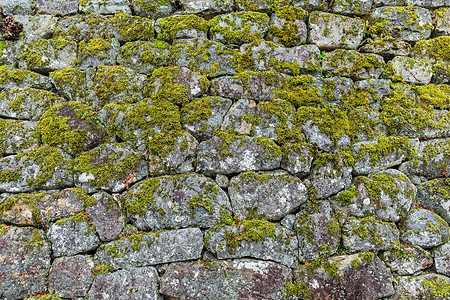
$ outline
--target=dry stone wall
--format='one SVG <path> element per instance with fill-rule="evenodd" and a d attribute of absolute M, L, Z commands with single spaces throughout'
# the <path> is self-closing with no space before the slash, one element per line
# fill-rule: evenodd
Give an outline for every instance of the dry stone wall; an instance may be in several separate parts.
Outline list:
<path fill-rule="evenodd" d="M 0 299 L 450 299 L 450 0 L 176 0 L 1 0 L 0 79 Z"/>

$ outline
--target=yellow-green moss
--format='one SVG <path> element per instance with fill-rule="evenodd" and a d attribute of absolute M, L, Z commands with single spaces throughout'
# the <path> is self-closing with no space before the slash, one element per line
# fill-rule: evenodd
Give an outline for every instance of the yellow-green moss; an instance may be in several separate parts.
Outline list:
<path fill-rule="evenodd" d="M 42 233 L 37 229 L 35 228 L 33 229 L 32 230 L 31 235 L 28 239 L 24 239 L 23 241 L 22 248 L 24 248 L 26 252 L 31 251 L 36 248 L 36 249 L 40 250 L 45 244 Z"/>
<path fill-rule="evenodd" d="M 65 39 L 38 39 L 27 44 L 21 47 L 21 52 L 18 57 L 26 62 L 28 68 L 35 69 L 41 69 L 46 67 L 50 65 L 51 60 L 49 58 L 53 57 L 58 58 L 59 54 L 59 51 L 71 52 L 75 53 L 77 48 L 76 43 Z"/>
<path fill-rule="evenodd" d="M 297 45 L 301 43 L 301 34 L 299 26 L 295 23 L 305 19 L 308 14 L 304 9 L 291 6 L 284 6 L 276 9 L 276 17 L 283 19 L 283 25 L 280 27 L 272 25 L 269 32 L 271 36 L 276 38 L 279 42 L 287 47 L 292 47 Z"/>
<path fill-rule="evenodd" d="M 111 47 L 111 41 L 108 41 L 102 38 L 94 38 L 96 39 L 91 39 L 87 41 L 83 40 L 79 43 L 78 48 L 79 57 L 84 58 L 92 56 L 96 56 L 97 58 L 101 60 L 109 58 L 110 54 L 109 51 Z"/>
<path fill-rule="evenodd" d="M 287 297 L 292 296 L 297 296 L 301 299 L 308 299 L 311 297 L 311 293 L 308 288 L 307 284 L 296 279 L 296 280 L 292 282 L 293 283 L 289 282 L 285 285 L 284 295 Z"/>
<path fill-rule="evenodd" d="M 208 21 L 196 15 L 191 14 L 191 15 L 172 16 L 164 18 L 160 20 L 160 25 L 161 31 L 158 35 L 158 39 L 170 42 L 174 39 L 179 31 L 188 29 L 193 29 L 206 32 L 208 31 Z"/>
<path fill-rule="evenodd" d="M 242 221 L 242 227 L 237 228 L 238 232 L 233 234 L 233 231 L 225 230 L 225 240 L 228 253 L 235 253 L 238 245 L 244 241 L 250 241 L 259 242 L 264 240 L 267 238 L 275 236 L 275 225 L 269 221 L 263 220 L 254 219 L 250 220 Z"/>
<path fill-rule="evenodd" d="M 149 178 L 142 182 L 139 186 L 139 192 L 135 192 L 131 191 L 126 194 L 125 199 L 126 202 L 125 207 L 128 213 L 132 215 L 145 215 L 148 209 L 154 207 L 155 203 L 154 197 L 157 192 L 160 186 L 162 178 Z"/>
<path fill-rule="evenodd" d="M 450 298 L 450 285 L 449 281 L 441 278 L 425 278 L 422 280 L 422 284 L 430 293 L 430 295 L 437 297 L 442 297 L 443 299 L 447 299 Z"/>
<path fill-rule="evenodd" d="M 109 24 L 116 30 L 119 35 L 119 40 L 126 42 L 127 41 L 134 41 L 139 40 L 150 41 L 154 39 L 154 29 L 153 22 L 149 19 L 131 15 L 120 12 L 112 17 L 109 21 Z M 107 38 L 114 37 L 113 32 L 108 37 L 108 31 L 110 30 L 107 25 L 105 36 Z M 114 30 L 110 31 L 114 32 Z"/>

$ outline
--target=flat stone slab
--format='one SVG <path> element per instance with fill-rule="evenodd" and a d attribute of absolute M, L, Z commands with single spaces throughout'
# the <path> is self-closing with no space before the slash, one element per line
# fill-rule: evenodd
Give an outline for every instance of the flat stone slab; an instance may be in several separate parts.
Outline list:
<path fill-rule="evenodd" d="M 207 231 L 205 235 L 205 244 L 207 249 L 211 252 L 217 255 L 218 259 L 239 258 L 250 257 L 258 259 L 275 261 L 289 267 L 294 268 L 298 266 L 298 241 L 294 232 L 288 229 L 264 220 L 246 220 L 241 225 L 229 226 L 224 226 L 217 229 L 213 228 Z"/>
<path fill-rule="evenodd" d="M 443 275 L 435 274 L 424 274 L 426 275 L 412 276 L 403 276 L 395 277 L 398 283 L 396 286 L 396 292 L 392 299 L 397 300 L 408 298 L 411 299 L 421 299 L 421 298 L 433 300 L 443 300 L 448 299 L 448 287 L 450 284 L 450 278 Z"/>
<path fill-rule="evenodd" d="M 101 274 L 96 277 L 95 278 L 88 294 L 88 298 L 105 300 L 110 299 L 126 300 L 129 299 L 159 299 L 158 286 L 159 279 L 156 269 L 152 267 L 143 267 L 129 270 L 121 270 L 108 274 Z"/>
<path fill-rule="evenodd" d="M 164 1 L 161 3 L 157 0 L 146 0 L 142 1 L 138 0 L 132 0 L 130 1 L 133 10 L 135 14 L 141 17 L 149 17 L 153 19 L 161 18 L 169 16 L 173 11 L 173 4 L 169 1 Z"/>
<path fill-rule="evenodd" d="M 430 268 L 433 264 L 433 259 L 430 253 L 417 246 L 411 246 L 406 244 L 402 244 L 400 249 L 394 249 L 387 251 L 383 252 L 380 257 L 391 271 L 392 272 L 399 275 L 412 275 L 424 269 Z"/>
<path fill-rule="evenodd" d="M 35 121 L 26 121 L 10 119 L 0 119 L 0 128 L 2 135 L 0 138 L 0 156 L 12 155 L 16 154 L 22 150 L 37 148 L 39 144 L 38 137 L 38 123 Z"/>
<path fill-rule="evenodd" d="M 265 219 L 272 220 L 280 220 L 286 215 L 294 211 L 308 199 L 308 192 L 301 180 L 284 172 L 268 173 L 245 172 L 231 179 L 228 191 L 234 215 L 243 218 L 262 215 Z"/>
<path fill-rule="evenodd" d="M 151 265 L 189 260 L 194 260 L 200 258 L 203 247 L 203 235 L 200 229 L 196 228 L 183 229 L 131 235 L 122 239 L 104 244 L 100 246 L 96 253 L 95 258 L 100 264 L 111 265 L 114 269 L 139 267 Z"/>
<path fill-rule="evenodd" d="M 333 2 L 332 9 L 333 12 L 340 14 L 348 15 L 363 16 L 369 12 L 371 12 L 370 11 L 374 5 L 374 0 L 341 0 L 343 1 Z M 391 4 L 394 5 L 396 4 Z"/>
<path fill-rule="evenodd" d="M 392 60 L 388 62 L 385 73 L 387 77 L 394 81 L 398 81 L 422 85 L 430 83 L 433 74 L 432 65 L 427 62 L 425 62 L 406 57 L 400 56 L 395 56 Z"/>
<path fill-rule="evenodd" d="M 224 213 L 229 213 L 231 209 L 230 203 L 228 197 L 224 191 L 211 179 L 199 174 L 185 174 L 177 176 L 167 176 L 151 178 L 145 180 L 133 186 L 124 197 L 125 205 L 128 214 L 128 218 L 141 230 L 158 230 L 172 228 L 198 227 L 207 228 L 218 224 L 220 216 Z"/>
<path fill-rule="evenodd" d="M 17 69 L 10 66 L 0 66 L 0 89 L 9 88 L 26 87 L 30 87 L 38 89 L 50 90 L 52 87 L 49 77 L 33 72 L 29 70 Z"/>
<path fill-rule="evenodd" d="M 77 62 L 80 64 L 76 67 L 81 70 L 88 68 L 93 67 L 108 65 L 115 65 L 119 50 L 120 44 L 117 38 L 100 38 L 92 38 L 87 41 L 83 40 L 78 43 Z"/>
<path fill-rule="evenodd" d="M 235 259 L 237 260 L 195 262 L 179 263 L 170 265 L 162 277 L 160 284 L 160 293 L 170 297 L 190 299 L 196 299 L 205 298 L 210 299 L 214 298 L 223 299 L 255 299 L 263 297 L 266 299 L 281 299 L 284 295 L 284 286 L 292 279 L 292 274 L 290 269 L 281 265 L 272 262 L 247 259 Z"/>
<path fill-rule="evenodd" d="M 107 1 L 100 0 L 88 0 L 86 1 L 79 1 L 78 10 L 81 12 L 88 13 L 111 14 L 116 13 L 120 11 L 126 14 L 131 14 L 131 10 L 128 5 L 128 1 L 124 0 L 105 0 Z"/>
<path fill-rule="evenodd" d="M 50 245 L 44 237 L 45 233 L 41 230 L 29 227 L 17 227 L 0 224 L 0 253 L 3 253 L 0 257 L 0 297 L 7 299 L 20 299 L 28 294 L 46 292 L 47 290 L 47 274 L 50 267 L 50 260 L 51 250 Z"/>
<path fill-rule="evenodd" d="M 181 0 L 180 2 L 184 8 L 184 12 L 188 14 L 198 14 L 203 15 L 206 17 L 212 15 L 221 14 L 233 11 L 234 6 L 234 2 L 231 0 L 218 1 L 208 0 Z"/>
<path fill-rule="evenodd" d="M 320 165 L 313 165 L 311 172 L 310 178 L 311 184 L 314 189 L 314 194 L 317 199 L 323 199 L 335 194 L 349 186 L 350 186 L 352 177 L 351 173 L 353 168 L 344 164 L 339 160 L 336 164 L 332 161 L 328 161 Z"/>

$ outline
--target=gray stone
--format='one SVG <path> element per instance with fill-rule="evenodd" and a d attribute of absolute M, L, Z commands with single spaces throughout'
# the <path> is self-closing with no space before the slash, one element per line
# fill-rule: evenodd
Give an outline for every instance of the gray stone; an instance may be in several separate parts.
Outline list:
<path fill-rule="evenodd" d="M 88 294 L 88 298 L 101 300 L 114 299 L 120 300 L 137 299 L 159 299 L 158 286 L 159 279 L 156 269 L 152 267 L 144 267 L 128 270 L 121 270 L 108 274 L 102 274 L 96 277 Z"/>
<path fill-rule="evenodd" d="M 78 53 L 77 58 L 79 63 L 78 68 L 81 70 L 92 67 L 108 65 L 115 65 L 120 45 L 117 39 L 111 39 L 95 38 L 88 41 L 82 40 L 78 45 Z"/>
<path fill-rule="evenodd" d="M 395 223 L 382 222 L 374 218 L 367 218 L 363 219 L 349 218 L 343 226 L 342 233 L 343 247 L 351 253 L 361 251 L 370 251 L 389 250 L 399 245 L 399 232 L 395 224 Z"/>
<path fill-rule="evenodd" d="M 281 225 L 291 230 L 295 229 L 294 228 L 294 225 L 296 220 L 296 216 L 293 214 L 288 214 L 280 221 Z"/>
<path fill-rule="evenodd" d="M 260 71 L 275 71 L 291 75 L 296 75 L 308 73 L 318 74 L 320 71 L 320 63 L 319 58 L 320 52 L 316 45 L 302 45 L 289 48 L 285 48 L 277 44 L 264 40 L 242 45 L 240 49 L 241 54 L 246 62 L 253 62 L 245 69 Z"/>
<path fill-rule="evenodd" d="M 207 175 L 218 174 L 230 174 L 240 172 L 259 170 L 271 170 L 279 168 L 282 159 L 280 147 L 275 144 L 272 140 L 264 138 L 253 138 L 246 136 L 234 136 L 223 132 L 216 135 L 210 140 L 200 143 L 197 148 L 198 152 L 197 159 L 197 172 L 204 173 Z"/>
<path fill-rule="evenodd" d="M 23 44 L 23 41 L 1 40 L 0 45 L 2 49 L 0 51 L 0 64 L 3 65 L 8 65 L 13 66 L 18 64 L 18 54 L 20 50 L 20 48 Z"/>
<path fill-rule="evenodd" d="M 406 214 L 410 209 L 414 201 L 417 190 L 416 186 L 410 181 L 406 175 L 395 169 L 389 169 L 372 175 L 368 177 L 357 177 L 354 182 L 356 189 L 352 192 L 343 192 L 340 196 L 346 195 L 353 198 L 348 199 L 348 207 L 350 214 L 359 217 L 363 217 L 369 215 L 373 215 L 385 221 L 392 222 L 398 222 L 402 216 Z"/>
<path fill-rule="evenodd" d="M 269 31 L 268 30 L 267 39 L 276 43 L 282 44 L 286 47 L 291 47 L 306 43 L 307 39 L 307 28 L 306 21 L 308 14 L 304 9 L 290 6 L 283 7 L 280 7 L 276 12 L 271 15 Z"/>
<path fill-rule="evenodd" d="M 24 88 L 9 88 L 3 89 L 0 93 L 0 117 L 27 120 L 38 121 L 44 112 L 52 106 L 60 103 L 65 100 L 51 92 L 39 89 L 26 87 Z"/>
<path fill-rule="evenodd" d="M 22 152 L 17 155 L 0 158 L 0 175 L 0 191 L 7 192 L 22 193 L 37 189 L 58 189 L 70 186 L 73 186 L 73 179 L 70 168 L 72 161 L 71 157 L 60 149 L 47 146 L 43 146 L 25 153 Z"/>
<path fill-rule="evenodd" d="M 282 143 L 284 142 L 288 133 L 289 133 L 293 126 L 291 121 L 295 112 L 294 106 L 288 101 L 280 99 L 270 99 L 272 100 L 258 103 L 254 116 L 252 132 L 252 136 L 259 137 L 267 137 Z"/>
<path fill-rule="evenodd" d="M 229 110 L 232 103 L 230 99 L 219 97 L 204 97 L 192 101 L 182 108 L 181 113 L 183 127 L 191 134 L 199 140 L 205 141 L 211 138 L 216 130 L 220 127 L 225 116 Z"/>
<path fill-rule="evenodd" d="M 450 229 L 448 223 L 446 222 L 440 217 L 431 211 L 424 209 L 412 209 L 406 217 L 402 221 L 400 225 L 401 235 L 401 240 L 424 248 L 430 248 L 438 246 L 447 242 L 450 236 Z"/>
<path fill-rule="evenodd" d="M 437 273 L 443 274 L 447 276 L 450 276 L 450 242 L 447 242 L 447 243 L 440 246 L 434 249 L 433 254 L 436 270 Z"/>
<path fill-rule="evenodd" d="M 147 176 L 148 172 L 148 166 L 143 155 L 130 149 L 128 144 L 106 143 L 87 152 L 84 152 L 75 159 L 73 167 L 75 186 L 83 188 L 90 193 L 100 190 L 104 190 L 112 192 L 121 192 L 128 188 L 133 182 L 138 181 Z"/>
<path fill-rule="evenodd" d="M 266 0 L 244 1 L 246 0 L 237 0 L 236 3 L 237 8 L 240 12 L 241 10 L 248 11 L 255 11 L 264 12 L 266 13 L 271 11 L 272 10 L 272 6 L 270 1 Z"/>
<path fill-rule="evenodd" d="M 417 202 L 421 204 L 425 208 L 433 211 L 442 218 L 448 223 L 450 224 L 450 199 L 449 195 L 450 189 L 450 182 L 448 178 L 439 178 L 424 182 L 424 183 L 419 186 L 416 198 Z"/>
<path fill-rule="evenodd" d="M 409 56 L 411 52 L 411 46 L 409 43 L 399 39 L 388 39 L 388 40 L 376 43 L 378 42 L 369 43 L 365 44 L 360 48 L 362 52 L 367 53 L 372 53 L 389 57 L 401 55 L 402 56 Z"/>
<path fill-rule="evenodd" d="M 131 235 L 119 240 L 104 244 L 96 251 L 95 259 L 101 264 L 111 265 L 114 269 L 125 268 L 130 268 L 174 262 L 199 259 L 203 248 L 203 235 L 200 229 L 196 228 L 183 229 Z"/>
<path fill-rule="evenodd" d="M 306 187 L 298 178 L 291 176 L 284 172 L 266 173 L 245 172 L 231 179 L 228 191 L 234 215 L 241 218 L 254 217 L 261 215 L 266 219 L 271 220 L 280 220 L 286 215 L 294 211 L 308 199 L 308 195 Z"/>
<path fill-rule="evenodd" d="M 215 298 L 220 299 L 258 299 L 262 297 L 265 299 L 282 299 L 284 296 L 284 287 L 292 279 L 292 271 L 288 268 L 272 262 L 247 259 L 206 262 L 191 262 L 171 264 L 161 278 L 160 287 L 160 293 L 166 296 L 183 299 L 211 299 Z"/>
<path fill-rule="evenodd" d="M 57 70 L 50 73 L 50 79 L 59 94 L 71 101 L 83 102 L 87 102 L 86 98 L 89 93 L 89 88 L 91 87 L 92 81 L 95 75 L 95 69 L 80 70 L 76 68 L 68 68 L 70 69 Z M 88 101 L 93 104 L 93 101 Z"/>
<path fill-rule="evenodd" d="M 342 104 L 341 102 L 346 95 L 351 92 L 352 87 L 354 87 L 354 83 L 352 79 L 344 77 L 332 77 L 330 78 L 323 78 L 322 84 L 325 89 L 318 89 L 325 101 L 325 103 L 333 105 L 334 104 L 338 105 Z M 359 83 L 363 81 L 358 81 Z"/>
<path fill-rule="evenodd" d="M 334 122 L 339 123 L 340 116 L 320 115 L 318 116 L 311 116 L 311 119 L 307 120 L 301 126 L 302 130 L 305 135 L 308 142 L 322 150 L 328 152 L 334 152 L 340 150 L 338 149 L 347 148 L 351 145 L 351 141 L 349 135 L 345 132 L 338 138 L 333 133 L 330 127 L 328 129 L 326 124 L 320 124 L 324 118 L 330 119 L 331 118 L 335 118 Z"/>
<path fill-rule="evenodd" d="M 10 88 L 25 87 L 30 87 L 39 89 L 50 90 L 52 86 L 50 79 L 46 76 L 27 70 L 17 69 L 10 66 L 0 66 L 0 89 Z"/>
<path fill-rule="evenodd" d="M 393 6 L 393 7 L 386 6 L 384 7 L 380 7 L 373 10 L 370 15 L 370 25 L 373 25 L 370 29 L 374 37 L 381 36 L 385 34 L 394 38 L 400 38 L 405 41 L 412 42 L 430 37 L 432 29 L 433 28 L 431 14 L 429 10 L 419 7 L 403 7 L 399 6 L 397 7 Z M 393 5 L 389 3 L 388 5 Z"/>
<path fill-rule="evenodd" d="M 79 42 L 83 40 L 88 41 L 93 38 L 93 39 L 100 38 L 110 38 L 110 36 L 105 36 L 105 27 L 109 19 L 105 17 L 98 14 L 90 14 L 86 15 L 80 15 L 68 16 L 59 19 L 57 23 L 52 32 L 54 39 L 60 39 L 62 38 Z M 111 34 L 116 33 L 111 31 L 109 33 Z"/>
<path fill-rule="evenodd" d="M 143 17 L 148 17 L 154 19 L 166 17 L 170 15 L 173 11 L 172 1 L 168 0 L 162 0 L 164 1 L 156 0 L 132 0 L 130 1 L 134 14 Z"/>
<path fill-rule="evenodd" d="M 220 174 L 219 173 L 216 177 L 215 182 L 216 180 L 217 185 L 223 189 L 227 189 L 229 185 L 229 180 L 227 176 Z"/>
<path fill-rule="evenodd" d="M 426 275 L 412 276 L 400 276 L 395 278 L 397 282 L 395 295 L 391 298 L 394 300 L 411 299 L 420 299 L 439 300 L 443 300 L 448 299 L 448 287 L 450 284 L 450 278 L 442 275 L 436 274 L 424 274 Z"/>
<path fill-rule="evenodd" d="M 299 283 L 304 283 L 304 288 L 298 296 L 304 296 L 306 294 L 312 299 L 369 299 L 373 300 L 387 297 L 394 294 L 395 290 L 392 284 L 393 278 L 391 274 L 380 259 L 375 255 L 371 253 L 362 253 L 359 254 L 336 256 L 330 258 L 319 268 L 308 274 L 307 268 L 303 267 L 295 271 L 294 276 Z"/>
<path fill-rule="evenodd" d="M 244 135 L 250 135 L 252 127 L 252 123 L 246 120 L 245 116 L 254 115 L 256 110 L 256 102 L 252 100 L 246 99 L 240 99 L 231 106 L 226 114 L 223 119 L 221 126 L 221 130 L 225 131 L 230 128 L 234 130 L 237 134 Z"/>
<path fill-rule="evenodd" d="M 333 76 L 339 76 L 350 77 L 356 80 L 361 80 L 374 78 L 375 79 L 379 78 L 383 71 L 385 66 L 384 58 L 375 54 L 365 54 L 352 50 L 338 49 L 332 52 L 327 53 L 322 63 L 322 71 Z"/>
<path fill-rule="evenodd" d="M 337 193 L 350 185 L 352 176 L 351 177 L 352 167 L 347 165 L 341 161 L 342 156 L 337 156 L 338 161 L 328 161 L 321 165 L 313 165 L 310 178 L 312 187 L 314 188 L 314 195 L 317 199 L 321 199 L 326 198 L 332 195 Z"/>
<path fill-rule="evenodd" d="M 430 83 L 433 74 L 432 69 L 432 65 L 426 62 L 415 60 L 411 58 L 406 57 L 396 56 L 390 61 L 388 63 L 386 67 L 386 76 L 394 81 L 408 82 L 414 84 L 421 84 L 421 85 Z"/>
<path fill-rule="evenodd" d="M 169 176 L 150 178 L 132 187 L 126 195 L 124 200 L 129 219 L 141 230 L 158 230 L 170 228 L 200 227 L 205 228 L 211 227 L 218 224 L 220 216 L 224 213 L 231 211 L 230 204 L 226 193 L 217 186 L 213 180 L 198 174 L 185 174 L 177 176 Z"/>
<path fill-rule="evenodd" d="M 396 6 L 401 6 L 406 5 L 406 0 L 374 0 L 374 2 L 377 7 L 382 6 L 387 6 L 391 5 Z"/>
<path fill-rule="evenodd" d="M 234 5 L 234 1 L 230 0 L 217 1 L 211 0 L 180 0 L 180 4 L 181 4 L 186 14 L 198 14 L 206 17 L 218 14 L 221 14 L 233 11 Z"/>
<path fill-rule="evenodd" d="M 78 0 L 37 0 L 36 5 L 37 12 L 41 14 L 56 15 L 67 15 L 79 12 L 78 11 Z"/>
<path fill-rule="evenodd" d="M 250 257 L 263 260 L 269 260 L 277 262 L 289 267 L 294 268 L 298 266 L 298 241 L 294 232 L 264 220 L 245 220 L 242 225 L 232 226 L 225 226 L 208 230 L 205 235 L 205 247 L 212 253 L 216 254 L 218 259 L 239 258 Z"/>
<path fill-rule="evenodd" d="M 95 204 L 86 208 L 86 212 L 88 215 L 90 220 L 95 227 L 101 241 L 109 241 L 117 238 L 117 237 L 121 232 L 125 225 L 126 217 L 127 216 L 123 215 L 120 207 L 116 202 L 113 197 L 108 194 L 104 192 L 100 192 L 95 194 L 92 196 L 95 201 Z"/>
<path fill-rule="evenodd" d="M 98 237 L 94 226 L 89 223 L 91 223 L 88 216 L 84 211 L 71 217 L 59 220 L 52 225 L 50 227 L 47 232 L 47 236 L 52 245 L 52 252 L 55 257 L 66 256 L 70 256 L 92 250 L 98 247 L 101 242 Z"/>
<path fill-rule="evenodd" d="M 0 257 L 0 296 L 4 299 L 21 299 L 28 294 L 39 293 L 45 293 L 47 290 L 47 276 L 50 265 L 50 259 L 51 252 L 49 242 L 43 238 L 44 232 L 38 229 L 29 227 L 19 227 L 9 226 L 0 224 L 0 253 L 3 253 Z"/>
<path fill-rule="evenodd" d="M 131 14 L 124 11 L 123 12 L 117 13 L 112 17 L 103 19 L 96 14 L 89 14 L 85 20 L 88 26 L 94 26 L 94 34 L 99 30 L 100 37 L 107 39 L 116 37 L 121 44 L 128 42 L 140 40 L 145 41 L 151 41 L 155 38 L 154 25 L 154 20 L 131 15 Z M 111 0 L 114 1 L 119 1 L 128 2 L 127 0 Z M 102 1 L 105 3 L 107 2 L 103 0 L 94 0 L 97 1 Z M 103 25 L 102 20 L 106 20 Z M 88 24 L 92 22 L 93 25 Z M 89 40 L 89 37 L 85 38 Z"/>
<path fill-rule="evenodd" d="M 208 29 L 209 26 L 207 21 L 201 17 L 194 15 L 174 15 L 166 18 L 156 20 L 155 25 L 155 30 L 157 34 L 157 39 L 171 43 L 175 40 L 184 39 L 207 39 Z"/>
<path fill-rule="evenodd" d="M 299 242 L 299 258 L 303 261 L 310 261 L 323 256 L 327 257 L 337 252 L 340 242 L 340 228 L 338 220 L 331 207 L 330 203 L 323 201 L 318 202 L 308 202 L 304 205 L 299 213 L 297 213 L 294 225 L 294 229 L 297 234 Z"/>
<path fill-rule="evenodd" d="M 448 8 L 443 8 L 433 11 L 433 24 L 435 28 L 435 35 L 438 36 L 446 36 L 450 35 L 450 9 Z"/>
<path fill-rule="evenodd" d="M 327 9 L 328 3 L 326 3 L 321 0 L 291 0 L 293 1 L 288 1 L 295 7 L 300 7 L 309 10 L 323 10 Z M 285 4 L 287 4 L 286 1 Z"/>
<path fill-rule="evenodd" d="M 306 143 L 298 143 L 294 144 L 288 143 L 282 146 L 283 158 L 281 165 L 281 168 L 285 170 L 294 175 L 301 177 L 308 175 L 310 173 L 311 169 L 312 162 L 314 158 L 313 155 L 313 150 L 311 145 Z"/>
<path fill-rule="evenodd" d="M 433 259 L 430 253 L 417 246 L 411 246 L 403 243 L 399 249 L 394 249 L 386 251 L 381 254 L 381 258 L 385 263 L 390 270 L 390 271 L 395 273 L 399 275 L 412 275 L 430 267 L 433 263 Z"/>
<path fill-rule="evenodd" d="M 3 10 L 5 15 L 30 15 L 34 14 L 33 10 L 32 9 L 32 1 L 30 0 L 3 0 L 1 4 Z"/>
<path fill-rule="evenodd" d="M 76 255 L 78 256 L 56 258 L 53 262 L 52 266 L 49 272 L 49 292 L 58 297 L 67 298 L 84 297 L 88 291 L 92 283 L 93 279 L 94 262 L 91 256 Z"/>
<path fill-rule="evenodd" d="M 436 8 L 444 6 L 450 6 L 450 1 L 448 0 L 406 0 L 406 4 L 409 6 L 418 6 L 430 8 Z"/>
<path fill-rule="evenodd" d="M 340 14 L 348 15 L 363 16 L 369 12 L 372 8 L 374 4 L 374 0 L 339 0 L 341 1 L 337 1 L 333 2 L 333 6 L 332 8 L 333 12 Z"/>
<path fill-rule="evenodd" d="M 331 50 L 338 48 L 351 49 L 356 50 L 363 39 L 365 28 L 365 22 L 358 18 L 353 18 L 322 12 L 312 12 L 309 19 L 310 32 L 308 42 L 317 45 L 320 49 Z"/>
<path fill-rule="evenodd" d="M 162 42 L 159 44 L 143 41 L 136 41 L 134 42 L 129 42 L 122 46 L 119 50 L 117 58 L 117 64 L 130 68 L 140 73 L 151 74 L 154 70 L 163 66 L 168 65 L 169 61 L 169 45 Z"/>
<path fill-rule="evenodd" d="M 15 19 L 23 24 L 24 37 L 24 41 L 28 42 L 28 41 L 40 39 L 47 39 L 52 38 L 53 33 L 59 18 L 55 16 L 51 15 L 37 15 L 33 16 L 23 15 L 15 16 Z"/>
<path fill-rule="evenodd" d="M 10 155 L 17 154 L 20 150 L 32 149 L 37 148 L 39 143 L 38 136 L 38 126 L 37 122 L 33 121 L 25 121 L 10 119 L 0 119 L 0 129 L 4 133 L 0 137 L 0 156 Z"/>
<path fill-rule="evenodd" d="M 255 40 L 263 39 L 269 27 L 269 18 L 266 14 L 258 13 L 236 12 L 238 13 L 231 13 L 218 16 L 209 21 L 211 40 L 225 44 L 230 44 L 239 45 L 251 42 Z"/>
<path fill-rule="evenodd" d="M 78 8 L 80 12 L 89 13 L 109 14 L 113 14 L 121 11 L 127 14 L 131 14 L 131 10 L 128 5 L 128 1 L 124 0 L 89 0 L 85 1 L 79 1 Z"/>

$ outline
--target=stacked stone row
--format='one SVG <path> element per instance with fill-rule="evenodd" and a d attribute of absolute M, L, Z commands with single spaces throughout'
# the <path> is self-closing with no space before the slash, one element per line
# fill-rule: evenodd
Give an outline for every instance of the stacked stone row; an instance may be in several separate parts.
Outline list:
<path fill-rule="evenodd" d="M 211 299 L 396 299 L 429 297 L 447 300 L 450 296 L 450 178 L 450 86 L 450 0 L 337 0 L 333 1 L 233 0 L 168 1 L 125 0 L 35 1 L 2 1 L 4 13 L 25 25 L 23 33 L 13 39 L 5 34 L 0 41 L 0 206 L 0 299 L 70 299 L 78 297 L 101 299 Z"/>

